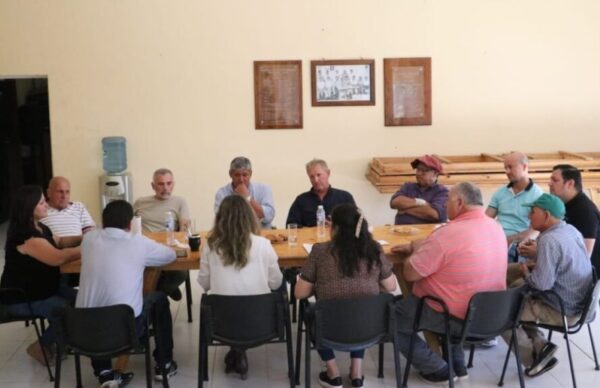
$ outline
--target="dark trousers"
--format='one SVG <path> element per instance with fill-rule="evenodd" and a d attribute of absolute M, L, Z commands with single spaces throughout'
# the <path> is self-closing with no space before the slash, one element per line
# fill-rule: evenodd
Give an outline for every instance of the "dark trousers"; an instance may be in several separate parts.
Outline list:
<path fill-rule="evenodd" d="M 146 317 L 150 317 L 154 329 L 155 349 L 153 352 L 153 356 L 157 364 L 162 366 L 173 359 L 172 319 L 167 296 L 162 292 L 154 292 L 144 296 L 144 307 L 142 313 L 136 319 L 136 334 L 141 338 L 146 334 L 144 324 Z M 112 370 L 112 364 L 111 359 L 92 359 L 91 361 L 95 376 L 99 376 L 100 372 L 106 370 Z"/>

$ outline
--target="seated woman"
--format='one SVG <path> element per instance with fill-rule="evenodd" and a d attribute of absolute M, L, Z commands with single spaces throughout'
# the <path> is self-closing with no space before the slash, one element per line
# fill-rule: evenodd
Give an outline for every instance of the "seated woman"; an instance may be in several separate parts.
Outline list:
<path fill-rule="evenodd" d="M 392 272 L 392 265 L 384 255 L 380 245 L 373 240 L 366 221 L 356 205 L 345 204 L 335 207 L 332 213 L 331 241 L 314 245 L 307 261 L 301 271 L 295 289 L 295 297 L 306 298 L 314 294 L 318 300 L 323 299 L 351 298 L 379 294 L 381 288 L 388 292 L 394 291 L 397 285 L 395 277 Z M 342 380 L 332 349 L 317 349 L 321 358 L 326 364 L 326 371 L 319 373 L 319 383 L 325 387 L 342 387 Z M 351 358 L 350 378 L 352 387 L 363 387 L 362 361 L 365 349 L 358 349 L 350 352 Z"/>
<path fill-rule="evenodd" d="M 33 314 L 48 319 L 50 325 L 40 338 L 41 345 L 37 340 L 26 349 L 28 354 L 45 366 L 42 345 L 51 364 L 54 353 L 55 338 L 54 323 L 51 314 L 54 308 L 74 302 L 75 291 L 61 284 L 59 265 L 80 258 L 80 247 L 59 249 L 61 239 L 53 237 L 49 228 L 38 221 L 47 216 L 48 205 L 39 186 L 23 186 L 17 191 L 12 205 L 5 250 L 5 264 L 0 283 L 0 287 L 22 289 L 25 293 L 26 301 L 20 295 L 5 294 L 1 302 L 6 305 L 9 314 L 16 317 L 28 317 L 30 313 L 27 301 L 30 302 Z"/>
<path fill-rule="evenodd" d="M 208 236 L 207 243 L 203 248 L 201 254 L 201 263 L 198 278 L 198 282 L 206 292 L 222 295 L 252 295 L 268 293 L 281 286 L 283 277 L 277 262 L 278 258 L 270 243 L 266 238 L 259 236 L 260 228 L 253 210 L 244 198 L 238 195 L 230 195 L 223 200 L 216 215 L 214 225 Z M 234 371 L 241 374 L 242 380 L 247 378 L 248 364 L 245 349 L 231 349 L 225 357 L 226 373 Z"/>

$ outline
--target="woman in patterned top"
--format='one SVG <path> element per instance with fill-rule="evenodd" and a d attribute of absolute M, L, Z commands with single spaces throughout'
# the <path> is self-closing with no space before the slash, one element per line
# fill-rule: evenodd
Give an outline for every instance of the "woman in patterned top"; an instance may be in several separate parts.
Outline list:
<path fill-rule="evenodd" d="M 295 297 L 306 298 L 314 294 L 317 299 L 333 299 L 352 298 L 379 294 L 382 287 L 387 292 L 395 291 L 397 284 L 392 272 L 392 265 L 384 255 L 380 246 L 372 237 L 366 221 L 358 208 L 351 204 L 342 204 L 333 209 L 332 217 L 331 241 L 314 245 L 307 261 L 301 271 L 295 289 Z M 332 349 L 318 349 L 320 357 L 326 364 L 327 370 L 319 373 L 319 383 L 325 387 L 342 387 L 342 380 Z M 351 352 L 350 378 L 352 387 L 362 387 L 364 382 L 362 371 L 362 361 L 365 349 L 358 349 Z"/>

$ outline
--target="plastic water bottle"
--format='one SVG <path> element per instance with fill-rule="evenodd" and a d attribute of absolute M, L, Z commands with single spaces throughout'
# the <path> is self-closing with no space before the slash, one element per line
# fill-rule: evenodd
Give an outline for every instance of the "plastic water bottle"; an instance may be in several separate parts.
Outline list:
<path fill-rule="evenodd" d="M 175 219 L 172 212 L 168 210 L 165 214 L 165 229 L 167 234 L 166 241 L 167 245 L 175 245 Z"/>
<path fill-rule="evenodd" d="M 103 169 L 109 174 L 117 174 L 127 170 L 126 147 L 126 137 L 115 136 L 113 137 L 105 137 L 102 139 L 103 151 Z"/>
<path fill-rule="evenodd" d="M 325 222 L 325 211 L 322 205 L 319 205 L 316 213 L 317 235 L 317 239 L 322 239 L 326 237 Z"/>

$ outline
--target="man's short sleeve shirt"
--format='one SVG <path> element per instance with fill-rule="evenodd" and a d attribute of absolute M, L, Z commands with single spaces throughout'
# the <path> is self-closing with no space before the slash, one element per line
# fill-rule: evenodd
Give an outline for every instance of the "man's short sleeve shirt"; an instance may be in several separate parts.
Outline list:
<path fill-rule="evenodd" d="M 502 187 L 494 193 L 488 206 L 497 210 L 497 214 L 496 218 L 504 230 L 506 236 L 516 234 L 528 229 L 530 224 L 528 216 L 530 208 L 522 206 L 525 204 L 534 202 L 543 192 L 539 186 L 530 181 L 529 185 L 522 191 L 516 194 L 514 193 L 510 184 Z"/>

